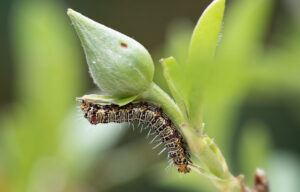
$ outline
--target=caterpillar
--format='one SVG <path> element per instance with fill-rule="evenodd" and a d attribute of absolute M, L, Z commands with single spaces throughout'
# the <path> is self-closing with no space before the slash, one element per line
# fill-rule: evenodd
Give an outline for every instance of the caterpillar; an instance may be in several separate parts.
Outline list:
<path fill-rule="evenodd" d="M 175 125 L 170 119 L 162 110 L 161 108 L 147 102 L 131 103 L 121 106 L 113 104 L 107 105 L 98 104 L 82 100 L 81 109 L 84 113 L 84 117 L 92 124 L 95 125 L 101 123 L 110 123 L 137 122 L 146 124 L 149 128 L 154 130 L 161 139 L 161 142 L 165 145 L 165 149 L 167 149 L 169 158 L 172 158 L 174 164 L 177 168 L 179 173 L 189 173 L 191 169 L 187 166 L 191 164 L 190 155 L 186 148 L 186 144 L 181 133 L 177 130 Z"/>

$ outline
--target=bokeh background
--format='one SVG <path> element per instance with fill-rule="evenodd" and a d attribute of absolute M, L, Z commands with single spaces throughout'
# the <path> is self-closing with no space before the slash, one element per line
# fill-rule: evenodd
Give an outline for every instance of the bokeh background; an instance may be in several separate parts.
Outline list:
<path fill-rule="evenodd" d="M 77 37 L 66 14 L 66 8 L 71 8 L 91 18 L 138 40 L 149 50 L 156 64 L 155 81 L 168 91 L 163 79 L 158 61 L 162 57 L 174 56 L 180 61 L 185 60 L 189 39 L 193 28 L 204 9 L 212 1 L 208 0 L 193 0 L 187 1 L 171 0 L 159 1 L 129 0 L 125 1 L 117 0 L 89 0 L 85 1 L 75 0 L 38 0 L 0 0 L 0 105 L 0 192 L 48 192 L 148 191 L 216 191 L 209 180 L 195 173 L 180 176 L 174 167 L 164 169 L 168 166 L 166 154 L 158 155 L 159 149 L 151 150 L 154 145 L 148 144 L 151 139 L 145 140 L 146 132 L 132 131 L 130 125 L 119 125 L 115 124 L 91 126 L 82 116 L 78 108 L 79 104 L 75 101 L 75 97 L 99 91 L 90 78 L 83 53 Z M 300 188 L 300 71 L 300 37 L 299 33 L 300 21 L 300 2 L 296 0 L 274 0 L 274 4 L 262 43 L 263 47 L 258 54 L 263 56 L 263 63 L 276 64 L 266 75 L 258 76 L 256 83 L 246 91 L 244 99 L 236 106 L 230 130 L 225 126 L 212 131 L 210 135 L 223 151 L 230 168 L 235 175 L 242 173 L 246 174 L 246 183 L 251 185 L 252 177 L 256 167 L 264 168 L 271 182 L 272 191 L 297 192 Z M 226 3 L 229 7 L 236 1 L 232 0 Z M 214 121 L 221 121 L 217 115 Z M 225 16 L 229 13 L 226 9 Z"/>

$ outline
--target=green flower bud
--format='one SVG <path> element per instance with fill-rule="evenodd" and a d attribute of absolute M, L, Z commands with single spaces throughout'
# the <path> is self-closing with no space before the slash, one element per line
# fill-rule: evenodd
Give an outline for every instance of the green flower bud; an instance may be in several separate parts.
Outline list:
<path fill-rule="evenodd" d="M 151 57 L 147 50 L 139 43 L 133 39 L 123 34 L 96 22 L 88 18 L 73 10 L 68 9 L 67 15 L 68 14 L 80 39 L 85 52 L 86 57 L 90 72 L 93 79 L 100 89 L 113 96 L 122 98 L 137 95 L 147 89 L 152 82 L 154 71 L 154 65 Z"/>

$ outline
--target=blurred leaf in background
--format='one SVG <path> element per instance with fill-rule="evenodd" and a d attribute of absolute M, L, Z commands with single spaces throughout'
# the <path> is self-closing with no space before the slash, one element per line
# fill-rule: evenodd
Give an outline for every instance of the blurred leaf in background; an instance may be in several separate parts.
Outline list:
<path fill-rule="evenodd" d="M 0 191 L 16 192 L 55 191 L 127 191 L 214 191 L 213 187 L 207 179 L 194 173 L 181 177 L 171 169 L 164 171 L 167 164 L 164 154 L 158 157 L 146 140 L 136 132 L 133 133 L 124 126 L 114 125 L 91 127 L 75 109 L 75 97 L 83 94 L 85 83 L 89 78 L 82 62 L 82 52 L 72 30 L 62 5 L 55 1 L 27 1 L 16 1 L 12 8 L 10 24 L 13 58 L 16 64 L 14 68 L 14 102 L 6 108 L 0 108 Z M 271 190 L 275 192 L 283 191 L 293 192 L 300 188 L 298 180 L 299 176 L 299 144 L 298 139 L 300 123 L 300 78 L 299 53 L 300 47 L 299 2 L 290 0 L 280 2 L 291 15 L 292 19 L 282 21 L 286 25 L 270 23 L 270 16 L 275 17 L 269 11 L 272 7 L 269 0 L 259 1 L 237 1 L 233 8 L 230 3 L 225 14 L 222 39 L 219 43 L 216 61 L 206 95 L 208 99 L 204 106 L 205 111 L 204 119 L 207 124 L 205 131 L 214 138 L 224 153 L 235 173 L 245 173 L 247 182 L 257 166 L 265 169 L 270 180 Z M 182 19 L 181 22 L 175 21 L 167 27 L 166 41 L 157 51 L 152 50 L 156 62 L 155 81 L 168 91 L 158 59 L 165 57 L 174 56 L 179 64 L 186 62 L 189 41 L 192 31 L 192 23 Z M 98 2 L 109 11 L 106 16 L 117 13 L 111 8 L 114 3 Z M 88 4 L 91 8 L 91 2 L 76 1 L 79 5 Z M 98 8 L 87 10 L 98 16 Z M 133 13 L 128 20 L 136 25 L 133 19 L 137 16 Z M 277 3 L 275 12 L 283 12 Z M 155 37 L 148 37 L 145 42 L 152 41 Z"/>
<path fill-rule="evenodd" d="M 72 35 L 72 32 L 67 24 L 68 22 L 64 15 L 64 10 L 57 4 L 50 1 L 46 2 L 28 1 L 19 1 L 14 4 L 11 23 L 14 57 L 17 64 L 15 69 L 16 73 L 15 78 L 15 92 L 16 98 L 14 105 L 3 114 L 1 120 L 1 162 L 5 165 L 4 172 L 8 177 L 8 187 L 13 191 L 46 191 L 46 187 L 51 191 L 60 191 L 65 181 L 66 177 L 65 168 L 62 161 L 58 156 L 60 142 L 59 128 L 65 118 L 74 104 L 74 99 L 75 95 L 79 94 L 85 82 L 81 72 L 82 68 L 80 54 L 78 46 Z"/>

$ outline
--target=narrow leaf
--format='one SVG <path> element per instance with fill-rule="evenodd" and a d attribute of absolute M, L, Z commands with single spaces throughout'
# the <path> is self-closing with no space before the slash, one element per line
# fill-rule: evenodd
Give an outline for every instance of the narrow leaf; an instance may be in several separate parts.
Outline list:
<path fill-rule="evenodd" d="M 185 95 L 185 99 L 188 104 L 188 108 L 191 119 L 195 124 L 201 124 L 201 116 L 202 100 L 207 79 L 209 75 L 212 61 L 214 57 L 217 44 L 222 24 L 223 15 L 225 6 L 225 0 L 215 0 L 209 5 L 200 18 L 195 28 L 191 39 L 188 60 L 185 71 L 185 78 L 186 90 L 184 91 Z"/>
<path fill-rule="evenodd" d="M 213 57 L 215 53 L 216 47 L 219 37 L 222 23 L 224 10 L 225 6 L 225 0 L 214 0 L 206 9 L 203 13 L 199 19 L 197 24 L 193 32 L 190 44 L 189 57 L 189 59 L 196 59 L 200 57 Z M 199 51 L 205 51 L 206 55 L 203 54 Z"/>
<path fill-rule="evenodd" d="M 180 67 L 174 57 L 168 57 L 170 58 L 162 59 L 160 61 L 163 67 L 163 73 L 166 80 L 168 84 L 170 90 L 173 97 L 180 109 L 185 115 L 187 112 L 183 96 L 182 95 L 180 92 L 183 91 L 183 81 L 182 73 L 180 73 Z"/>

